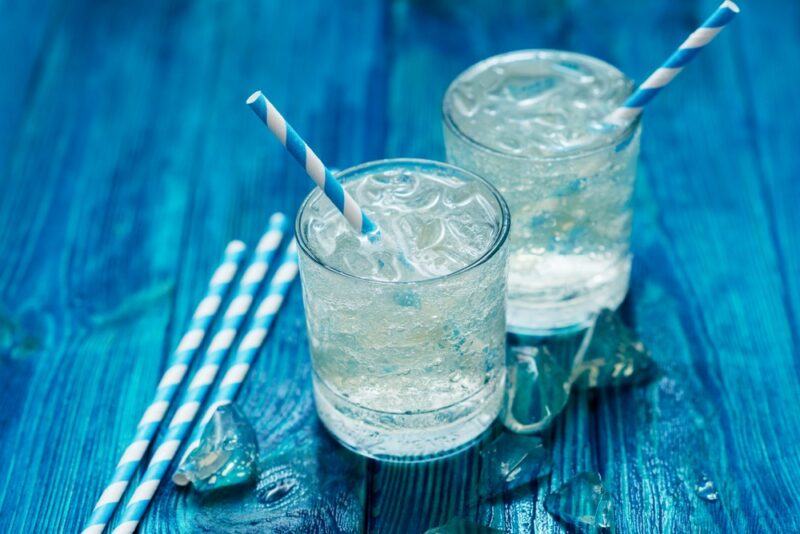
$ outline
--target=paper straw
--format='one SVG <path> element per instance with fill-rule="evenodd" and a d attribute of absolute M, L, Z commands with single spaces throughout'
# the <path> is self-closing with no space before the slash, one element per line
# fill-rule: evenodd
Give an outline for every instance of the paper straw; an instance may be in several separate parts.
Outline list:
<path fill-rule="evenodd" d="M 138 424 L 135 437 L 125 450 L 117 465 L 113 476 L 98 500 L 83 530 L 83 534 L 94 534 L 102 532 L 106 524 L 113 514 L 117 506 L 151 441 L 155 435 L 182 381 L 219 309 L 220 304 L 224 299 L 234 279 L 246 250 L 244 243 L 234 240 L 227 245 L 223 259 L 210 279 L 207 292 L 196 308 L 188 328 L 174 352 L 171 364 L 162 376 L 153 399 Z"/>
<path fill-rule="evenodd" d="M 268 334 L 275 317 L 279 311 L 287 292 L 298 272 L 298 258 L 296 241 L 292 241 L 282 256 L 280 265 L 270 283 L 266 295 L 255 312 L 253 324 L 243 339 L 233 361 L 226 372 L 200 424 L 196 425 L 188 446 L 181 460 L 181 464 L 185 461 L 189 454 L 199 446 L 203 428 L 210 420 L 218 407 L 232 402 L 238 393 L 246 377 Z M 187 485 L 190 481 L 180 469 L 172 477 L 173 482 L 181 486 Z"/>
<path fill-rule="evenodd" d="M 373 223 L 311 149 L 277 110 L 266 98 L 261 91 L 256 91 L 247 99 L 247 103 L 294 158 L 305 170 L 307 174 L 333 203 L 357 232 L 369 235 L 376 235 L 378 231 L 377 226 Z"/>
<path fill-rule="evenodd" d="M 269 263 L 279 246 L 288 223 L 287 218 L 281 214 L 276 214 L 271 217 L 267 232 L 262 236 L 252 260 L 240 281 L 236 296 L 227 307 L 220 330 L 214 336 L 198 369 L 195 374 L 170 422 L 166 435 L 155 451 L 141 480 L 124 510 L 120 525 L 113 530 L 115 534 L 134 532 L 154 495 L 166 471 L 192 426 L 198 411 L 215 380 L 219 367 L 223 363 L 261 285 L 269 268 Z"/>
<path fill-rule="evenodd" d="M 725 0 L 709 18 L 683 42 L 675 52 L 633 92 L 623 104 L 605 117 L 604 121 L 609 124 L 621 126 L 629 123 L 642 112 L 643 108 L 660 92 L 662 88 L 669 84 L 698 53 L 704 47 L 740 12 L 739 8 L 732 0 Z"/>

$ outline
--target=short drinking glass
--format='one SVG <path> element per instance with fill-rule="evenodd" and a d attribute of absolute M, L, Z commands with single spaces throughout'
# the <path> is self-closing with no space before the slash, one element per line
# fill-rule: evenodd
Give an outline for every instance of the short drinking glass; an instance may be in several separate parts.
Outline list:
<path fill-rule="evenodd" d="M 379 240 L 357 235 L 324 195 L 315 189 L 303 203 L 296 224 L 304 302 L 313 369 L 313 386 L 318 415 L 330 432 L 348 448 L 366 456 L 385 460 L 412 461 L 442 456 L 467 446 L 487 429 L 501 409 L 505 376 L 505 301 L 509 215 L 505 201 L 493 186 L 474 174 L 446 164 L 422 160 L 387 160 L 364 164 L 341 172 L 337 178 L 381 229 Z"/>
<path fill-rule="evenodd" d="M 539 333 L 588 325 L 601 308 L 616 308 L 627 293 L 631 263 L 629 248 L 632 215 L 631 202 L 639 148 L 640 125 L 637 119 L 628 128 L 612 129 L 603 124 L 602 118 L 624 101 L 633 84 L 616 68 L 598 59 L 575 53 L 547 50 L 528 50 L 494 56 L 467 69 L 452 82 L 444 97 L 443 110 L 444 131 L 448 161 L 489 179 L 508 200 L 513 221 L 510 239 L 508 329 L 521 333 Z"/>

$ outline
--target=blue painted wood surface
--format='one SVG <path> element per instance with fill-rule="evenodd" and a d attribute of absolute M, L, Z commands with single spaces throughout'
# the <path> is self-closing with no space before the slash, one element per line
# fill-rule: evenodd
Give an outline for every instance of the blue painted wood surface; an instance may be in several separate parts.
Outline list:
<path fill-rule="evenodd" d="M 389 156 L 443 157 L 438 105 L 449 80 L 474 61 L 498 52 L 529 47 L 564 48 L 597 55 L 641 80 L 717 4 L 712 0 L 382 1 L 235 2 L 171 0 L 147 3 L 50 0 L 32 3 L 0 0 L 0 396 L 0 532 L 75 531 L 81 526 L 133 430 L 225 242 L 235 236 L 252 242 L 273 210 L 295 211 L 310 183 L 253 118 L 243 101 L 255 88 L 264 89 L 328 164 L 339 167 Z M 800 532 L 800 194 L 800 110 L 795 100 L 800 52 L 800 5 L 795 1 L 744 2 L 742 14 L 647 111 L 635 205 L 633 282 L 622 313 L 647 342 L 665 375 L 647 387 L 577 394 L 550 434 L 555 468 L 551 478 L 522 492 L 474 506 L 479 459 L 474 450 L 447 462 L 409 468 L 366 462 L 336 446 L 314 416 L 301 298 L 296 287 L 241 395 L 241 406 L 257 425 L 264 460 L 262 480 L 246 497 L 205 500 L 165 485 L 142 527 L 143 532 L 418 532 L 458 515 L 513 532 L 562 530 L 542 508 L 543 496 L 579 470 L 597 469 L 615 496 L 615 519 L 620 532 Z M 701 475 L 715 480 L 720 500 L 710 504 L 696 497 L 694 484 Z M 283 499 L 270 497 L 275 482 L 296 484 Z"/>

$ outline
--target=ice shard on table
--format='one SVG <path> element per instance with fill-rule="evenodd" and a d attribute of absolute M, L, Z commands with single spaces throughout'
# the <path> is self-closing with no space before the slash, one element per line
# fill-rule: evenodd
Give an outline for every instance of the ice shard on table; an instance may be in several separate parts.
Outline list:
<path fill-rule="evenodd" d="M 545 510 L 559 520 L 565 523 L 579 527 L 602 528 L 612 528 L 612 497 L 603 485 L 599 474 L 592 472 L 582 472 L 565 483 L 557 490 L 546 497 L 544 503 Z"/>
<path fill-rule="evenodd" d="M 582 361 L 576 364 L 572 371 L 571 380 L 575 388 L 583 389 L 639 383 L 648 380 L 656 374 L 657 368 L 648 351 L 636 334 L 622 322 L 617 313 L 605 309 L 598 317 L 591 341 Z"/>
<path fill-rule="evenodd" d="M 255 432 L 247 419 L 234 404 L 227 404 L 217 408 L 213 415 L 203 430 L 198 447 L 190 453 L 178 468 L 178 472 L 185 476 L 194 486 L 197 491 L 204 492 L 246 483 L 254 479 L 257 473 L 258 455 L 258 445 Z"/>
<path fill-rule="evenodd" d="M 548 428 L 554 419 L 565 407 L 569 397 L 569 378 L 565 366 L 556 361 L 547 346 L 541 346 L 510 344 L 508 348 L 508 376 L 509 386 L 506 392 L 505 407 L 503 422 L 510 431 L 521 433 L 539 432 Z"/>
<path fill-rule="evenodd" d="M 480 481 L 480 496 L 492 496 L 504 490 L 510 490 L 549 474 L 552 468 L 550 452 L 544 445 L 540 437 L 503 432 L 483 448 L 480 454 L 482 459 Z"/>

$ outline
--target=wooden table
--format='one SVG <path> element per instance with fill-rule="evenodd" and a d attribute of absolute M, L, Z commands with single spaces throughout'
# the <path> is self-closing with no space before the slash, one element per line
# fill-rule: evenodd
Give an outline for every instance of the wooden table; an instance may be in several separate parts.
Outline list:
<path fill-rule="evenodd" d="M 640 80 L 716 6 L 710 0 L 382 1 L 123 1 L 0 0 L 0 485 L 0 532 L 76 531 L 86 519 L 145 406 L 226 241 L 235 237 L 254 242 L 274 210 L 294 214 L 310 183 L 243 103 L 252 90 L 263 88 L 327 163 L 339 167 L 391 156 L 443 157 L 439 104 L 446 86 L 463 68 L 486 56 L 513 49 L 543 47 L 581 51 L 608 60 Z M 365 461 L 336 446 L 315 418 L 299 286 L 294 289 L 239 401 L 256 425 L 265 464 L 261 485 L 245 496 L 206 500 L 164 484 L 143 525 L 142 532 L 418 532 L 460 515 L 506 531 L 561 531 L 542 506 L 543 496 L 579 470 L 599 470 L 616 499 L 615 518 L 621 532 L 800 531 L 800 190 L 800 109 L 796 99 L 800 42 L 800 3 L 762 0 L 744 4 L 742 14 L 647 111 L 635 207 L 634 274 L 623 314 L 649 346 L 665 374 L 649 386 L 576 395 L 552 431 L 554 471 L 550 478 L 520 494 L 473 507 L 478 459 L 473 451 L 446 463 L 404 468 Z M 267 483 L 283 477 L 298 483 L 285 498 L 266 503 Z M 718 502 L 699 500 L 693 486 L 702 474 L 717 483 Z"/>

